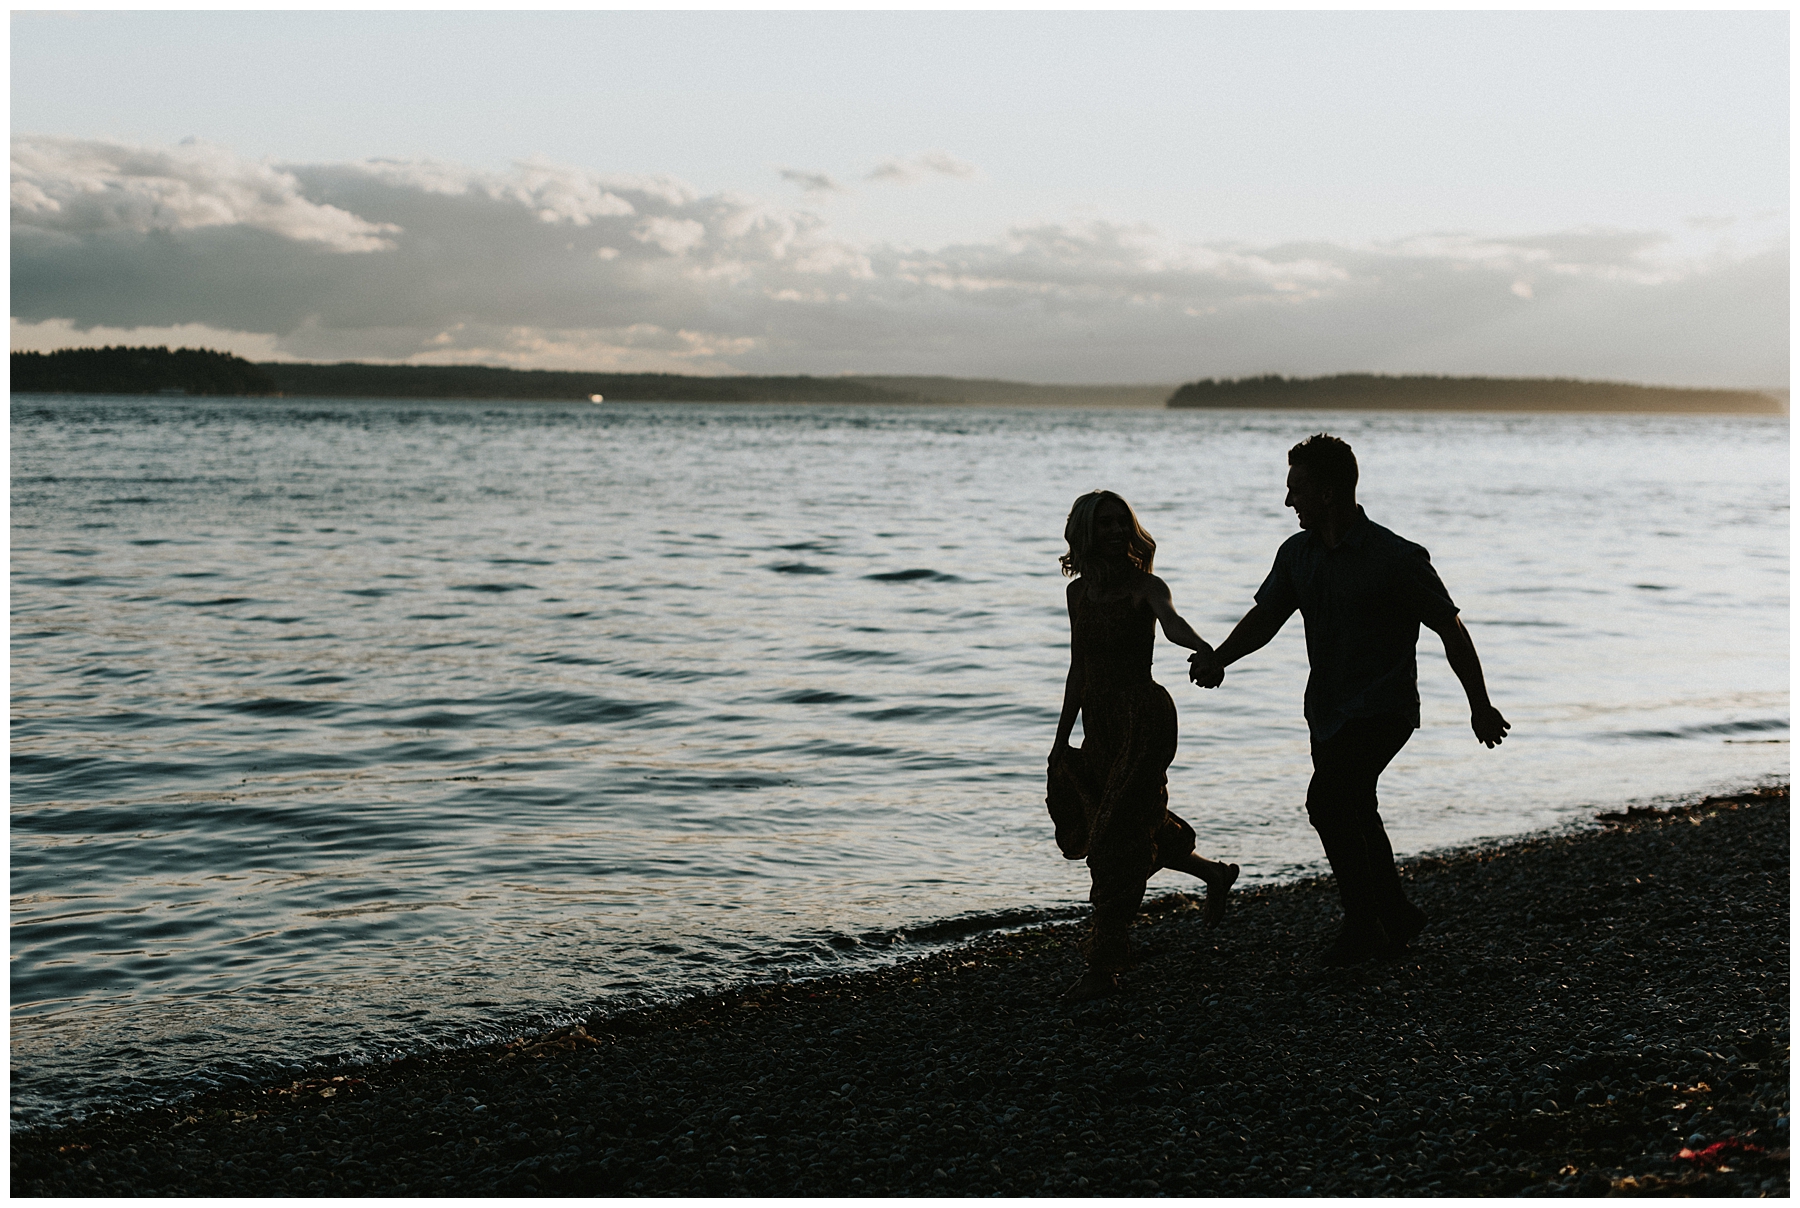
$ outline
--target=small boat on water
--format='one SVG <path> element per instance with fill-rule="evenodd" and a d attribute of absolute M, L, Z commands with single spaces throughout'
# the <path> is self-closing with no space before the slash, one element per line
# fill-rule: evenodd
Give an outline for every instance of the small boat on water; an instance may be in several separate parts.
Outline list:
<path fill-rule="evenodd" d="M 588 401 L 594 404 L 599 404 L 604 402 L 604 395 L 596 393 L 594 394 L 590 394 Z"/>

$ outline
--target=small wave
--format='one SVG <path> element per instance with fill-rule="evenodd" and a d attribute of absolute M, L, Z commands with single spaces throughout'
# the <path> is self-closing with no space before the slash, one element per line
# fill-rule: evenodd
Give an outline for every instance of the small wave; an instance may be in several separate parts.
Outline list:
<path fill-rule="evenodd" d="M 861 938 L 864 943 L 890 944 L 895 943 L 943 943 L 958 940 L 983 932 L 1024 927 L 1055 920 L 1082 916 L 1086 909 L 1079 907 L 1053 907 L 1049 908 L 1005 910 L 960 916 L 916 926 L 885 931 L 865 933 Z"/>
<path fill-rule="evenodd" d="M 769 569 L 781 574 L 810 575 L 820 575 L 833 573 L 828 569 L 802 562 L 773 564 Z"/>
<path fill-rule="evenodd" d="M 680 668 L 639 667 L 620 669 L 618 674 L 627 678 L 659 680 L 673 682 L 690 682 L 699 680 L 730 677 L 745 674 L 741 669 L 732 669 L 715 671 Z"/>
<path fill-rule="evenodd" d="M 73 587 L 97 584 L 108 584 L 116 582 L 112 577 L 100 575 L 79 575 L 66 577 L 46 576 L 36 576 L 22 577 L 17 580 L 21 585 L 56 587 Z"/>
<path fill-rule="evenodd" d="M 50 733 L 106 734 L 110 732 L 187 726 L 192 724 L 193 718 L 172 712 L 156 713 L 133 711 L 119 711 L 91 716 L 83 714 L 64 717 L 40 717 L 27 720 L 14 720 L 12 733 L 13 741 Z"/>
<path fill-rule="evenodd" d="M 1637 730 L 1611 733 L 1602 737 L 1620 740 L 1667 740 L 1747 733 L 1753 733 L 1789 729 L 1788 719 L 1757 719 L 1734 722 L 1695 725 L 1663 730 Z"/>
<path fill-rule="evenodd" d="M 963 722 L 1004 717 L 1028 718 L 1038 722 L 1055 719 L 1057 710 L 1042 706 L 1010 704 L 962 705 L 939 705 L 911 704 L 855 712 L 851 716 L 870 721 L 908 721 Z"/>
<path fill-rule="evenodd" d="M 523 583 L 476 583 L 470 584 L 451 585 L 448 590 L 493 594 L 505 593 L 520 590 L 535 590 L 534 585 Z"/>
<path fill-rule="evenodd" d="M 210 710 L 239 713 L 254 716 L 316 717 L 331 716 L 343 711 L 347 706 L 340 702 L 312 701 L 270 697 L 232 701 L 215 702 L 204 707 Z"/>
<path fill-rule="evenodd" d="M 15 753 L 10 757 L 15 802 L 66 798 L 84 800 L 105 797 L 142 782 L 193 780 L 205 771 L 202 765 L 148 760 L 139 761 Z M 37 792 L 22 795 L 23 782 L 28 782 Z"/>
<path fill-rule="evenodd" d="M 556 725 L 602 724 L 640 719 L 671 706 L 674 702 L 654 701 L 627 701 L 575 693 L 552 691 L 516 693 L 497 702 L 510 713 L 517 712 L 520 716 L 541 722 Z"/>
<path fill-rule="evenodd" d="M 807 658 L 826 661 L 864 663 L 884 663 L 891 664 L 912 662 L 908 657 L 897 653 L 886 651 L 846 648 L 836 648 L 816 652 Z"/>
<path fill-rule="evenodd" d="M 870 574 L 863 577 L 870 580 L 885 582 L 933 582 L 956 583 L 965 582 L 958 576 L 925 568 L 916 568 L 898 571 Z"/>
<path fill-rule="evenodd" d="M 10 768 L 14 775 L 53 775 L 61 772 L 83 768 L 96 761 L 86 757 L 67 757 L 13 753 L 10 758 Z"/>
<path fill-rule="evenodd" d="M 866 703 L 874 698 L 817 689 L 796 689 L 775 696 L 769 699 L 777 703 L 810 704 L 843 704 Z"/>
<path fill-rule="evenodd" d="M 449 743 L 430 738 L 415 737 L 367 752 L 365 762 L 370 766 L 381 766 L 385 764 L 444 763 L 466 766 L 469 756 L 467 745 L 461 742 Z M 458 727 L 434 727 L 422 726 L 421 729 L 448 728 Z"/>
<path fill-rule="evenodd" d="M 794 746 L 793 750 L 826 757 L 857 758 L 883 758 L 901 754 L 897 748 L 868 744 L 861 744 L 823 740 L 816 740 Z"/>
<path fill-rule="evenodd" d="M 177 606 L 198 608 L 234 605 L 253 601 L 251 597 L 221 597 L 215 599 L 202 601 L 172 600 L 166 602 Z"/>
<path fill-rule="evenodd" d="M 658 792 L 673 791 L 691 793 L 703 793 L 724 790 L 745 790 L 789 786 L 794 783 L 793 778 L 783 775 L 743 772 L 712 776 L 693 773 L 674 773 L 660 772 L 647 774 L 643 778 L 656 784 Z"/>
<path fill-rule="evenodd" d="M 539 691 L 511 693 L 473 699 L 438 699 L 413 702 L 405 707 L 427 710 L 398 721 L 402 727 L 424 729 L 458 729 L 485 725 L 508 728 L 532 724 L 558 726 L 607 724 L 639 720 L 673 706 L 673 701 L 628 701 L 564 691 Z M 470 712 L 450 711 L 467 708 Z"/>
<path fill-rule="evenodd" d="M 360 754 L 336 754 L 308 750 L 280 753 L 256 752 L 241 758 L 224 760 L 218 765 L 229 770 L 252 773 L 311 772 L 326 769 L 356 768 L 366 766 L 367 760 Z"/>
<path fill-rule="evenodd" d="M 480 719 L 474 715 L 452 713 L 443 711 L 432 711 L 401 719 L 394 723 L 408 729 L 432 730 L 445 729 L 460 729 L 480 724 Z"/>
<path fill-rule="evenodd" d="M 345 908 L 308 911 L 299 912 L 301 917 L 328 919 L 342 918 L 362 915 L 417 911 L 445 904 L 440 902 L 418 902 L 414 903 L 387 903 Z"/>

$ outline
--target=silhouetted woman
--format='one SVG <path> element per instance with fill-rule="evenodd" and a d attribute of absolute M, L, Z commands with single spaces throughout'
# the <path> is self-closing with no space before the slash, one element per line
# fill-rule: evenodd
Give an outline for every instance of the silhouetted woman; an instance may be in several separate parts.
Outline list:
<path fill-rule="evenodd" d="M 1172 698 L 1150 675 L 1156 622 L 1171 641 L 1193 650 L 1212 650 L 1174 610 L 1168 586 L 1151 572 L 1156 545 L 1120 495 L 1098 490 L 1076 500 L 1064 531 L 1069 552 L 1060 559 L 1064 574 L 1077 576 L 1066 591 L 1071 628 L 1071 660 L 1058 728 L 1049 761 L 1049 808 L 1056 825 L 1056 839 L 1066 859 L 1086 858 L 1092 876 L 1093 927 L 1081 947 L 1089 969 L 1068 995 L 1078 1000 L 1103 996 L 1117 989 L 1116 973 L 1130 964 L 1128 930 L 1142 901 L 1148 878 L 1160 868 L 1175 868 L 1206 880 L 1208 925 L 1221 918 L 1239 866 L 1209 861 L 1196 855 L 1194 829 L 1167 809 L 1167 770 L 1177 747 L 1177 720 Z M 1084 746 L 1074 749 L 1069 741 L 1078 714 L 1083 724 Z"/>

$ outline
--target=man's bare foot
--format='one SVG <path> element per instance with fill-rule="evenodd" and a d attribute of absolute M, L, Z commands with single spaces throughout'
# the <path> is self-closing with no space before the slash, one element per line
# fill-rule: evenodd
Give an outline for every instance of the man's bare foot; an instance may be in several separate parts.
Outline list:
<path fill-rule="evenodd" d="M 1235 864 L 1225 864 L 1225 873 L 1206 879 L 1208 890 L 1205 907 L 1204 924 L 1209 929 L 1215 926 L 1222 920 L 1229 903 L 1229 893 L 1239 874 L 1239 866 Z"/>
<path fill-rule="evenodd" d="M 1117 992 L 1118 986 L 1116 974 L 1099 970 L 1089 969 L 1078 982 L 1065 993 L 1064 998 L 1071 1002 L 1085 1002 L 1112 995 Z"/>

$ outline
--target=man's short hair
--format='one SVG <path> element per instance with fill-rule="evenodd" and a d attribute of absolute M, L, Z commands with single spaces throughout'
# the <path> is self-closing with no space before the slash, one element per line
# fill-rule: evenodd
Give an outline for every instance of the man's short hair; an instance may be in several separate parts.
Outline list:
<path fill-rule="evenodd" d="M 1358 480 L 1358 469 L 1356 460 L 1350 446 L 1339 438 L 1323 433 L 1318 433 L 1295 445 L 1288 454 L 1288 463 L 1292 466 L 1304 467 L 1321 486 L 1331 487 L 1341 492 L 1353 492 Z"/>

